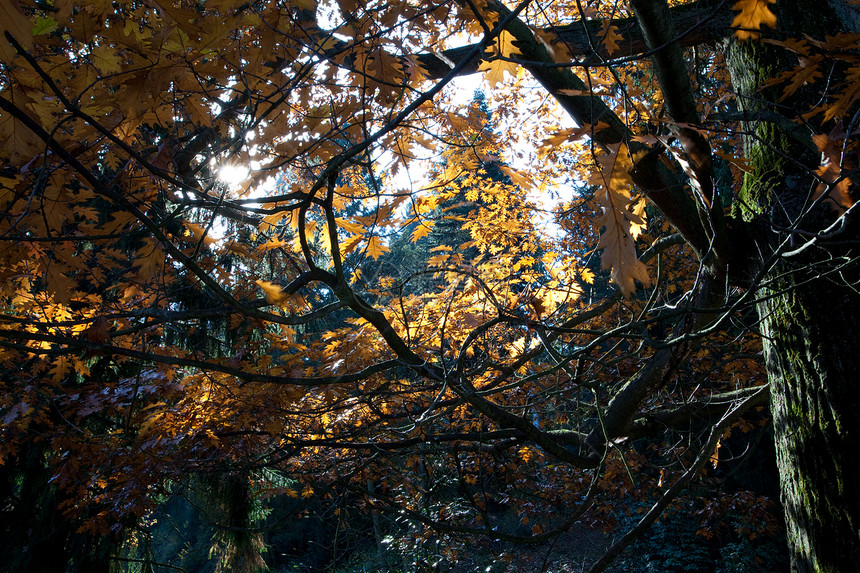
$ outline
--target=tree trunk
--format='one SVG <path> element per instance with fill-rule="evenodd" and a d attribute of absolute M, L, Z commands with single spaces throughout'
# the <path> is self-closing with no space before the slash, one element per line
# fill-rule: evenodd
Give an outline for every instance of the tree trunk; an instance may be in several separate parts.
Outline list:
<path fill-rule="evenodd" d="M 749 116 L 745 153 L 754 170 L 745 181 L 737 214 L 743 214 L 757 229 L 751 242 L 756 261 L 750 268 L 751 275 L 762 273 L 757 287 L 758 309 L 770 386 L 777 455 L 792 569 L 798 573 L 854 571 L 860 562 L 860 414 L 860 394 L 854 381 L 860 372 L 860 296 L 856 258 L 857 224 L 851 224 L 829 243 L 820 239 L 802 250 L 813 234 L 834 221 L 838 213 L 825 204 L 810 210 L 811 195 L 817 184 L 812 175 L 822 160 L 816 148 L 794 128 L 784 129 L 821 97 L 818 88 L 806 87 L 781 102 L 782 89 L 760 90 L 761 82 L 797 65 L 797 58 L 783 49 L 754 41 L 729 46 L 727 57 L 741 110 Z M 838 18 L 823 5 L 802 1 L 781 4 L 777 15 L 782 37 L 822 36 L 838 32 Z M 787 121 L 780 124 L 763 119 L 762 113 L 781 113 Z M 817 133 L 827 133 L 833 125 L 812 126 Z"/>
<path fill-rule="evenodd" d="M 783 503 L 793 572 L 842 572 L 855 570 L 860 560 L 860 463 L 858 437 L 860 433 L 860 398 L 856 378 L 860 370 L 860 355 L 858 351 L 860 295 L 848 285 L 840 284 L 841 277 L 815 278 L 813 271 L 792 274 L 759 293 L 763 300 L 759 305 L 768 375 L 771 387 L 772 412 Z M 806 284 L 798 285 L 805 279 L 812 279 Z"/>

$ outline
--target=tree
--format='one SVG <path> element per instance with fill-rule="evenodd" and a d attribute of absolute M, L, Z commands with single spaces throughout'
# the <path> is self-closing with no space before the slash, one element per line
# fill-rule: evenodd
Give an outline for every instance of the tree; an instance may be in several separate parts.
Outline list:
<path fill-rule="evenodd" d="M 852 335 L 857 305 L 853 182 L 858 110 L 857 8 L 848 2 L 696 2 L 562 3 L 476 1 L 427 3 L 169 1 L 19 2 L 2 5 L 0 99 L 3 311 L 0 321 L 4 389 L 2 461 L 13 468 L 39 460 L 49 471 L 26 474 L 60 495 L 57 508 L 86 520 L 82 531 L 123 530 L 122 516 L 143 515 L 158 485 L 192 471 L 278 469 L 304 484 L 289 494 L 311 496 L 337 482 L 355 489 L 374 479 L 373 503 L 394 506 L 412 522 L 463 533 L 541 540 L 584 516 L 610 483 L 624 482 L 624 467 L 640 470 L 654 505 L 593 568 L 599 570 L 654 519 L 712 458 L 724 433 L 770 397 L 793 571 L 847 571 L 860 557 L 856 528 L 860 491 L 852 448 L 858 399 L 848 380 L 857 360 Z M 410 292 L 382 273 L 368 273 L 400 228 L 412 226 L 415 241 L 425 235 L 457 179 L 495 158 L 505 176 L 465 190 L 482 198 L 468 225 L 477 256 L 467 260 L 444 250 L 426 261 L 443 282 L 435 292 Z M 452 79 L 481 71 L 489 82 L 502 136 L 488 133 L 474 116 L 458 113 Z M 672 455 L 688 463 L 661 491 L 636 440 L 648 438 L 667 454 L 667 434 L 683 431 L 692 437 Z M 487 479 L 532 523 L 531 535 L 494 528 Z M 747 332 L 761 333 L 768 384 L 741 383 L 743 357 L 756 349 Z M 615 288 L 595 301 L 581 295 L 596 278 L 587 261 L 596 248 Z M 555 191 L 588 182 L 597 191 L 545 207 Z M 413 183 L 435 153 L 449 158 L 430 181 Z M 223 173 L 240 166 L 251 170 L 239 187 L 227 183 Z M 8 501 L 27 490 L 9 471 Z M 433 474 L 451 476 L 450 485 L 433 489 Z M 569 512 L 546 513 L 561 502 Z"/>

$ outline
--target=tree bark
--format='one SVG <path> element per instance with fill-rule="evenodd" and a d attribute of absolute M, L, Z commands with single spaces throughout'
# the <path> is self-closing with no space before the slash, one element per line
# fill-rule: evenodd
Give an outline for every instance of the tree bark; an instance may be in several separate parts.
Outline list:
<path fill-rule="evenodd" d="M 771 397 L 777 455 L 792 572 L 804 573 L 855 571 L 860 558 L 860 463 L 858 456 L 860 396 L 853 381 L 860 367 L 857 339 L 860 332 L 860 295 L 857 288 L 857 251 L 858 227 L 849 221 L 840 235 L 829 242 L 820 237 L 802 249 L 812 236 L 834 220 L 838 214 L 825 205 L 809 209 L 816 181 L 812 175 L 821 160 L 816 148 L 774 123 L 760 121 L 747 123 L 746 156 L 754 170 L 745 180 L 738 210 L 750 223 L 756 260 L 749 273 L 761 277 L 755 286 Z M 754 40 L 731 45 L 726 53 L 742 113 L 778 112 L 793 121 L 821 95 L 807 87 L 778 103 L 782 90 L 760 90 L 761 82 L 798 63 L 786 51 Z M 778 17 L 780 37 L 800 38 L 805 34 L 820 37 L 838 32 L 839 19 L 822 5 L 801 1 L 782 4 Z M 832 126 L 808 124 L 815 132 L 826 133 Z"/>
<path fill-rule="evenodd" d="M 792 568 L 799 573 L 840 572 L 855 570 L 860 560 L 860 461 L 858 457 L 858 437 L 860 433 L 860 394 L 856 387 L 856 373 L 860 371 L 860 354 L 858 350 L 860 295 L 839 277 L 814 277 L 815 270 L 801 270 L 785 276 L 760 292 L 762 300 L 759 304 L 774 423 L 777 458 Z"/>

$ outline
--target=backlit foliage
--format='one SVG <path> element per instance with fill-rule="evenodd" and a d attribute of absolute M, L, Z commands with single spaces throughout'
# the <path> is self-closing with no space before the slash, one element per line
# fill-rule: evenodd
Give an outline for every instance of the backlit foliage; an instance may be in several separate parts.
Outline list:
<path fill-rule="evenodd" d="M 691 469 L 718 464 L 717 440 L 742 424 L 741 414 L 767 402 L 748 290 L 727 280 L 702 296 L 703 270 L 724 254 L 711 235 L 698 242 L 656 198 L 655 189 L 670 179 L 694 215 L 717 229 L 747 170 L 723 57 L 704 47 L 689 60 L 700 119 L 671 119 L 644 47 L 631 48 L 632 10 L 623 2 L 418 2 L 175 0 L 13 1 L 0 4 L 0 256 L 1 466 L 20 465 L 24 449 L 35 443 L 61 497 L 60 507 L 84 532 L 121 534 L 157 504 L 156 492 L 193 474 L 273 470 L 296 481 L 289 486 L 272 485 L 265 494 L 334 500 L 344 490 L 362 496 L 366 511 L 399 511 L 403 537 L 421 547 L 443 533 L 543 539 L 577 521 L 610 528 L 620 503 L 646 509 Z M 837 35 L 822 43 L 803 38 L 770 42 L 798 57 L 798 68 L 770 81 L 786 96 L 823 79 L 833 57 L 850 70 L 806 117 L 830 123 L 812 139 L 823 154 L 813 201 L 829 201 L 842 212 L 852 207 L 853 129 L 833 122 L 857 108 L 856 39 Z M 744 0 L 722 10 L 740 40 L 754 41 L 761 26 L 775 26 L 772 1 Z M 246 180 L 231 185 L 217 176 L 224 165 L 249 169 Z M 458 76 L 483 77 L 486 100 L 458 85 Z M 702 508 L 704 536 L 710 534 L 720 501 Z M 714 176 L 697 153 L 700 139 L 714 149 Z M 589 21 L 583 31 L 555 23 Z M 449 538 L 451 560 L 461 546 Z"/>

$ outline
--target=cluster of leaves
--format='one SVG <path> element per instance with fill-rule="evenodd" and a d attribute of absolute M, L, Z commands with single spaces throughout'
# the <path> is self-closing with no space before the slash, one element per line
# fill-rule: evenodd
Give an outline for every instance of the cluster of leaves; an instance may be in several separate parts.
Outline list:
<path fill-rule="evenodd" d="M 694 150 L 704 128 L 662 117 L 663 98 L 644 59 L 624 57 L 629 9 L 613 2 L 502 5 L 489 0 L 472 2 L 154 1 L 5 2 L 0 13 L 0 355 L 2 384 L 0 466 L 14 470 L 36 446 L 63 511 L 80 533 L 122 535 L 157 504 L 164 486 L 188 477 L 275 470 L 295 481 L 264 484 L 265 495 L 334 500 L 344 491 L 363 496 L 366 512 L 397 511 L 389 527 L 402 551 L 426 551 L 453 560 L 466 534 L 539 542 L 581 520 L 612 527 L 619 504 L 654 502 L 673 483 L 684 484 L 713 454 L 718 439 L 747 410 L 765 401 L 759 344 L 748 329 L 749 290 L 734 287 L 701 296 L 706 249 L 664 212 L 647 207 L 645 167 L 689 179 L 684 202 L 717 229 L 723 224 L 718 192 L 732 197 L 745 168 L 740 133 L 718 126 L 713 137 L 721 161 L 739 177 L 715 190 Z M 822 114 L 828 121 L 854 107 L 856 56 L 841 37 L 824 42 L 786 41 L 778 45 L 802 57 L 801 69 L 775 79 L 788 94 L 819 78 L 826 58 L 836 53 L 852 71 Z M 830 198 L 844 211 L 853 205 L 844 154 L 854 151 L 850 127 L 815 140 L 825 156 L 816 198 Z M 562 107 L 538 95 L 525 72 L 573 65 L 583 58 L 586 82 L 571 74 L 554 94 Z M 257 540 L 227 536 L 217 543 L 225 567 L 258 569 Z M 743 0 L 734 7 L 741 40 L 773 21 L 766 1 Z M 465 103 L 450 82 L 454 76 L 481 71 L 493 91 L 488 102 Z M 710 115 L 734 112 L 723 83 L 703 79 L 695 90 Z M 572 18 L 587 20 L 588 51 L 552 23 Z M 725 62 L 713 55 L 696 63 L 701 78 L 726 78 Z M 237 186 L 218 178 L 227 166 L 247 166 L 248 176 Z M 456 47 L 462 37 L 482 38 L 471 48 Z M 518 113 L 532 109 L 526 130 Z M 240 515 L 224 527 L 245 528 Z"/>

